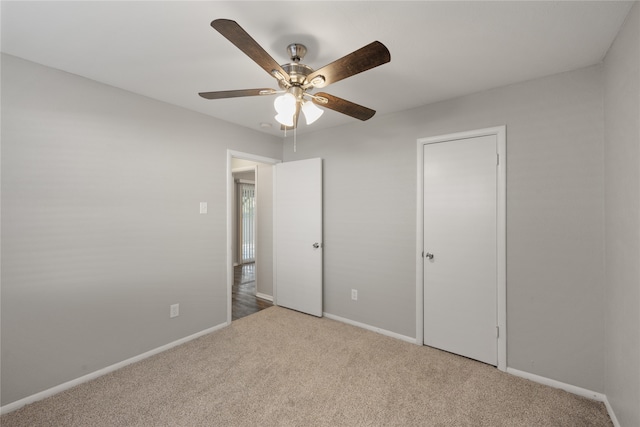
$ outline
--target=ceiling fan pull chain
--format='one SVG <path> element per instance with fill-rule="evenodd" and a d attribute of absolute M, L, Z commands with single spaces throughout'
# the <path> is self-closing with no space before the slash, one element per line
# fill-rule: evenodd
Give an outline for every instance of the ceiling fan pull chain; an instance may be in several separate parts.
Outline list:
<path fill-rule="evenodd" d="M 295 127 L 294 130 L 294 153 L 296 153 L 297 143 L 297 127 Z"/>

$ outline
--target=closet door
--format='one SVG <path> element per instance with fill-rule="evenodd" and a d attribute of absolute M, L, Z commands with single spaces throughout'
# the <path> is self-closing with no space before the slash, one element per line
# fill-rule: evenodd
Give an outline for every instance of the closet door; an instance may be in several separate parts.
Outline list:
<path fill-rule="evenodd" d="M 483 136 L 424 144 L 424 255 L 423 259 L 424 277 L 424 344 L 497 366 L 497 293 L 498 289 L 497 264 L 497 135 Z"/>

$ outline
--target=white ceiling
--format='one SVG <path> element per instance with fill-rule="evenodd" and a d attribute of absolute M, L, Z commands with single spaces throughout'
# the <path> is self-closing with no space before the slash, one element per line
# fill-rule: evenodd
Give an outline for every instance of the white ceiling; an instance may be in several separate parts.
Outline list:
<path fill-rule="evenodd" d="M 233 19 L 280 63 L 290 62 L 285 49 L 290 42 L 302 42 L 309 52 L 302 62 L 317 69 L 375 40 L 385 43 L 391 54 L 391 62 L 328 86 L 324 91 L 376 110 L 378 115 L 393 113 L 442 100 L 594 64 L 602 61 L 631 7 L 631 2 L 608 1 L 456 2 L 413 1 L 405 2 L 326 1 L 322 2 L 300 1 L 276 2 L 213 1 L 133 2 L 123 1 L 21 2 L 1 1 L 1 43 L 3 52 L 244 126 L 276 135 L 283 135 L 274 119 L 273 98 L 268 96 L 213 100 L 204 100 L 197 92 L 268 87 L 277 88 L 276 81 L 209 25 L 214 18 Z M 323 117 L 311 126 L 301 125 L 298 132 L 302 133 L 354 122 L 353 118 L 328 110 Z M 272 123 L 272 129 L 260 128 L 261 122 Z"/>

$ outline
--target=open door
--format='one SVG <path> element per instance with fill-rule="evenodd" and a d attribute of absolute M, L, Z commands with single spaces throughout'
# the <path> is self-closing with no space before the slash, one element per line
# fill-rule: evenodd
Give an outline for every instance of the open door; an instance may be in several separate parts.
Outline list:
<path fill-rule="evenodd" d="M 275 189 L 274 200 L 274 302 L 278 305 L 316 316 L 322 317 L 322 184 L 322 159 L 317 158 L 306 160 L 282 163 L 275 165 L 274 184 Z"/>

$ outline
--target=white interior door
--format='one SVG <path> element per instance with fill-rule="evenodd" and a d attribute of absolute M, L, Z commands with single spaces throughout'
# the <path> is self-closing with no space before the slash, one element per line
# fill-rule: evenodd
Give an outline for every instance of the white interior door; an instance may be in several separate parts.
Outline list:
<path fill-rule="evenodd" d="M 322 158 L 276 164 L 274 177 L 275 187 L 274 203 L 275 207 L 274 230 L 274 300 L 277 305 L 321 317 L 322 311 Z"/>
<path fill-rule="evenodd" d="M 497 366 L 497 250 L 497 135 L 487 135 L 424 145 L 424 259 L 424 344 Z"/>

